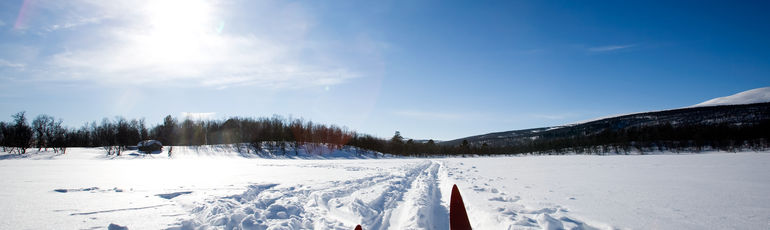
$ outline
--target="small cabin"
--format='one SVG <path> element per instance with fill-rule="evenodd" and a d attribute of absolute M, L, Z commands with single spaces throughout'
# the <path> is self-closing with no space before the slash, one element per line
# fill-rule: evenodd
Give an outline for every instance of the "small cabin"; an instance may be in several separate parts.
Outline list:
<path fill-rule="evenodd" d="M 161 142 L 156 140 L 146 140 L 139 142 L 137 145 L 138 150 L 142 152 L 146 152 L 149 153 L 162 150 L 162 146 L 163 147 Z"/>

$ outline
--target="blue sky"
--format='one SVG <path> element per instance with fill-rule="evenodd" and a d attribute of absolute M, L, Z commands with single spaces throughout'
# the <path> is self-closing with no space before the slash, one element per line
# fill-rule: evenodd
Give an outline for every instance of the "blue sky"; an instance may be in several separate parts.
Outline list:
<path fill-rule="evenodd" d="M 63 119 L 72 128 L 105 117 L 146 118 L 151 125 L 160 121 L 164 115 L 221 118 L 232 116 L 288 116 L 344 126 L 362 132 L 388 138 L 397 130 L 409 138 L 446 140 L 490 132 L 558 125 L 610 115 L 681 107 L 755 88 L 770 86 L 770 8 L 767 2 L 575 1 L 502 1 L 498 2 L 408 1 L 155 1 L 30 0 L 0 2 L 0 115 L 8 116 L 23 109 L 33 116 L 44 113 Z"/>

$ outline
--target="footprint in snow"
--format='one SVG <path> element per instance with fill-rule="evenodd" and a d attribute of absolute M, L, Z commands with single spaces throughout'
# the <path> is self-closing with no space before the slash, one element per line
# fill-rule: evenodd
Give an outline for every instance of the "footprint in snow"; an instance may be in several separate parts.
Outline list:
<path fill-rule="evenodd" d="M 516 202 L 520 200 L 520 197 L 517 196 L 513 198 L 509 197 L 497 196 L 499 197 L 494 197 L 489 199 L 489 201 L 509 202 Z"/>

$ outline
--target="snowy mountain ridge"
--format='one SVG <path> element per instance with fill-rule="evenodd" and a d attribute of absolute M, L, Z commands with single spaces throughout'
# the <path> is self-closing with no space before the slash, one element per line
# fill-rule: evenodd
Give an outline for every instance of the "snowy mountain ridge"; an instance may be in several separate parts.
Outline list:
<path fill-rule="evenodd" d="M 729 105 L 750 104 L 759 103 L 770 102 L 770 87 L 762 87 L 764 88 L 759 88 L 745 91 L 728 96 L 715 98 L 695 105 L 689 107 L 701 107 L 710 106 Z"/>
<path fill-rule="evenodd" d="M 644 127 L 659 126 L 663 124 L 670 124 L 674 126 L 712 126 L 720 124 L 741 125 L 757 125 L 770 119 L 770 87 L 764 87 L 750 90 L 729 96 L 712 99 L 693 106 L 676 109 L 626 114 L 609 116 L 558 126 L 498 132 L 467 137 L 441 142 L 442 145 L 451 146 L 458 145 L 464 140 L 469 141 L 471 145 L 480 145 L 485 143 L 489 146 L 509 146 L 526 144 L 533 140 L 555 140 L 563 138 L 572 138 L 601 133 L 605 131 L 615 132 L 633 127 Z"/>
<path fill-rule="evenodd" d="M 682 108 L 706 107 L 710 106 L 731 105 L 752 104 L 770 102 L 770 87 L 762 87 L 764 88 L 759 88 L 748 90 L 728 96 L 714 98 L 692 106 L 684 107 Z M 557 128 L 573 126 L 596 121 L 613 118 L 636 114 L 666 111 L 664 109 L 659 111 L 652 111 L 628 113 L 624 113 L 604 116 L 580 121 L 564 125 L 551 127 L 553 128 Z"/>

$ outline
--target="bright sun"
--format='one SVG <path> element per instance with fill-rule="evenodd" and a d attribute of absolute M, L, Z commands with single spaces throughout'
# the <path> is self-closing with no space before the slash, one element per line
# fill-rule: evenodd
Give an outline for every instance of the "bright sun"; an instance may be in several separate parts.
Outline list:
<path fill-rule="evenodd" d="M 140 37 L 139 41 L 144 52 L 153 62 L 170 63 L 188 63 L 201 53 L 205 47 L 207 40 L 216 35 L 216 29 L 213 17 L 213 10 L 209 2 L 198 0 L 168 0 L 164 1 L 150 1 L 146 8 L 146 22 L 147 28 L 143 29 L 143 36 Z"/>

